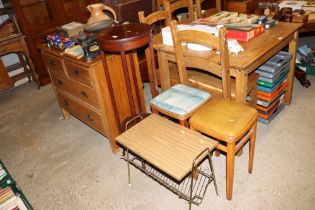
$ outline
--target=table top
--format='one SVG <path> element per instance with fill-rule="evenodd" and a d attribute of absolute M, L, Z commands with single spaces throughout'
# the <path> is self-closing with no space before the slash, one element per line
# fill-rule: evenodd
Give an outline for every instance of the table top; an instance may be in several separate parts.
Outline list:
<path fill-rule="evenodd" d="M 288 39 L 304 24 L 300 23 L 295 23 L 279 22 L 278 25 L 268 30 L 265 30 L 262 34 L 257 37 L 252 39 L 247 42 L 239 42 L 245 50 L 237 55 L 233 54 L 230 54 L 230 67 L 238 69 L 245 69 L 249 68 L 258 60 L 263 56 L 270 54 L 270 58 L 273 54 L 269 52 L 274 51 L 276 52 L 282 49 L 274 49 L 278 47 L 289 43 L 290 39 Z M 155 49 L 165 52 L 169 53 L 173 53 L 173 46 L 162 45 L 162 36 L 160 35 L 154 38 L 154 45 Z M 193 53 L 198 56 L 203 57 L 209 57 L 209 59 L 216 60 L 219 62 L 219 56 L 205 51 L 203 52 L 198 52 L 194 51 Z M 251 68 L 254 69 L 254 67 Z"/>
<path fill-rule="evenodd" d="M 123 50 L 125 51 L 138 48 L 148 42 L 150 37 L 151 31 L 151 26 L 147 24 L 137 23 L 133 23 L 129 24 L 123 24 L 107 28 L 101 31 L 96 33 L 96 37 L 98 41 L 100 46 L 103 50 L 114 51 L 118 51 Z M 143 42 L 140 41 L 143 40 Z"/>
<path fill-rule="evenodd" d="M 116 141 L 140 157 L 172 177 L 179 181 L 187 175 L 192 169 L 192 164 L 195 157 L 208 147 L 210 151 L 214 149 L 217 144 L 217 142 L 185 127 L 175 123 L 156 114 L 151 114 L 151 115 L 136 125 L 120 135 L 116 139 Z M 204 154 L 197 161 L 198 163 L 206 154 Z"/>

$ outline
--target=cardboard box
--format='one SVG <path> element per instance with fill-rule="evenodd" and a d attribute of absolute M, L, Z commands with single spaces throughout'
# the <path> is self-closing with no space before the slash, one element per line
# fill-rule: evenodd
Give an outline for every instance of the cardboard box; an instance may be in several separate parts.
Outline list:
<path fill-rule="evenodd" d="M 72 22 L 67 24 L 66 24 L 60 27 L 58 30 L 61 35 L 65 37 L 72 37 L 79 34 L 79 32 L 80 32 L 84 31 L 84 27 L 85 25 L 81 23 L 76 22 Z"/>

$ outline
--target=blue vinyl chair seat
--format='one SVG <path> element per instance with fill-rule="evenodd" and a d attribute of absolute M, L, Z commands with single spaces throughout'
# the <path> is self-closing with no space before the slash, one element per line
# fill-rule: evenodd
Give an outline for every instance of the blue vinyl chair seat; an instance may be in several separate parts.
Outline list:
<path fill-rule="evenodd" d="M 201 104 L 206 101 L 211 97 L 211 94 L 207 92 L 181 84 L 177 84 L 172 87 L 154 98 L 151 100 L 151 104 L 152 104 L 166 111 L 174 113 L 178 115 L 185 115 L 191 112 L 192 111 Z"/>

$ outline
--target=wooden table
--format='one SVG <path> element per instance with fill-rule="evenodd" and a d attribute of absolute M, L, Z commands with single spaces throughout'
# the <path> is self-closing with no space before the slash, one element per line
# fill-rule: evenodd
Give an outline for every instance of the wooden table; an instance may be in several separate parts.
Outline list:
<path fill-rule="evenodd" d="M 280 22 L 277 26 L 269 30 L 265 30 L 265 32 L 257 37 L 247 42 L 240 43 L 245 50 L 237 55 L 233 54 L 230 54 L 230 70 L 231 76 L 236 78 L 236 82 L 235 99 L 243 103 L 246 99 L 248 77 L 250 73 L 254 72 L 257 68 L 289 44 L 289 51 L 292 55 L 292 59 L 290 63 L 290 70 L 288 76 L 288 89 L 285 95 L 285 104 L 291 104 L 293 82 L 296 56 L 298 33 L 299 28 L 304 25 L 301 23 L 290 23 Z M 175 56 L 172 46 L 163 45 L 161 35 L 154 38 L 154 47 L 158 54 L 161 83 L 161 90 L 164 91 L 170 87 L 169 66 L 168 62 L 170 61 L 175 62 Z M 207 52 L 193 52 L 198 56 L 207 56 Z M 212 59 L 217 59 L 219 63 L 219 57 Z"/>
<path fill-rule="evenodd" d="M 127 149 L 127 153 L 125 158 L 128 162 L 128 179 L 130 185 L 130 171 L 129 164 L 132 164 L 181 197 L 189 201 L 191 208 L 191 203 L 197 204 L 201 203 L 205 191 L 209 183 L 213 180 L 216 187 L 210 153 L 216 146 L 217 142 L 197 132 L 182 126 L 160 116 L 155 114 L 152 114 L 116 138 L 117 142 Z M 209 161 L 210 169 L 199 173 L 197 177 L 195 173 L 193 173 L 198 165 L 207 155 Z M 129 151 L 137 156 L 134 158 L 129 158 Z M 140 164 L 137 164 L 137 160 L 140 160 Z M 197 185 L 197 188 L 192 188 Z"/>

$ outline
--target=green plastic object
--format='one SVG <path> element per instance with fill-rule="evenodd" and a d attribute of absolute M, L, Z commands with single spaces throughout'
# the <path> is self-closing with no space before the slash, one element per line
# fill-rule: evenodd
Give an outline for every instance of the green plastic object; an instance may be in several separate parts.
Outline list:
<path fill-rule="evenodd" d="M 304 71 L 306 71 L 306 74 L 309 75 L 315 76 L 315 66 L 311 65 L 308 65 L 300 63 L 296 63 L 296 67 Z"/>
<path fill-rule="evenodd" d="M 20 197 L 24 203 L 27 208 L 27 209 L 32 210 L 34 209 L 26 197 L 21 189 L 17 184 L 16 182 L 12 177 L 5 166 L 1 160 L 0 161 L 0 169 L 2 168 L 6 173 L 6 175 L 0 177 L 0 188 L 10 187 L 12 189 L 16 196 Z"/>

